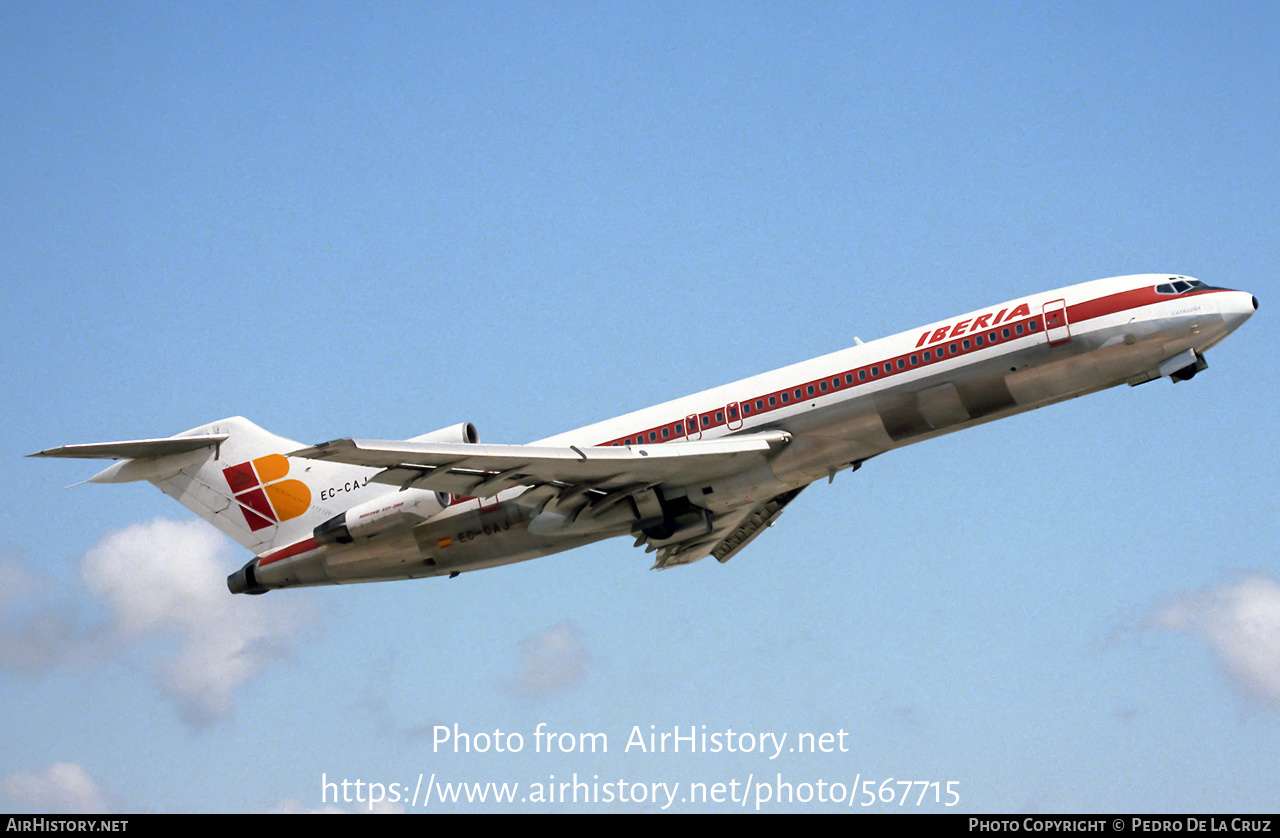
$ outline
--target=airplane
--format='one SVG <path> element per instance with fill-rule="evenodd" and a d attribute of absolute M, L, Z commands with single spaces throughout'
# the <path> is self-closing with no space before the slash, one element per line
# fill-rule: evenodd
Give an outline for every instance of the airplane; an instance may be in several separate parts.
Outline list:
<path fill-rule="evenodd" d="M 29 456 L 118 459 L 87 483 L 151 482 L 256 555 L 227 579 L 232 594 L 262 594 L 273 589 L 442 576 L 516 563 L 626 534 L 655 555 L 654 569 L 672 568 L 712 556 L 725 563 L 770 526 L 805 487 L 893 449 L 1123 384 L 1134 386 L 1161 378 L 1185 382 L 1207 367 L 1204 355 L 1255 313 L 1259 301 L 1249 294 L 1178 275 L 1147 274 L 1102 279 L 1022 297 L 856 346 L 524 445 L 481 445 L 474 424 L 464 422 L 403 441 L 340 439 L 307 447 L 264 430 L 242 417 L 227 418 L 166 438 L 61 446 Z"/>

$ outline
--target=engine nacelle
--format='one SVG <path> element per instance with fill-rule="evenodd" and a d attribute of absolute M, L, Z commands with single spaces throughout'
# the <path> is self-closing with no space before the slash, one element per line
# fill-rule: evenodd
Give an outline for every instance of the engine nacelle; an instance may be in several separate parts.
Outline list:
<path fill-rule="evenodd" d="M 357 538 L 367 538 L 390 530 L 417 526 L 449 506 L 448 494 L 422 489 L 408 489 L 387 494 L 356 506 L 332 518 L 315 528 L 312 535 L 318 543 L 350 543 Z"/>
<path fill-rule="evenodd" d="M 359 538 L 367 538 L 393 529 L 410 528 L 424 522 L 450 505 L 449 494 L 428 490 L 410 488 L 382 496 L 358 505 L 324 522 L 313 530 L 313 537 L 320 543 L 350 543 Z M 478 432 L 473 423 L 464 422 L 411 438 L 408 442 L 426 442 L 476 444 L 479 440 Z"/>
<path fill-rule="evenodd" d="M 255 572 L 255 566 L 257 562 L 256 558 L 228 576 L 227 582 L 229 591 L 233 594 L 244 594 L 259 595 L 264 594 L 271 589 L 257 583 Z"/>
<path fill-rule="evenodd" d="M 479 442 L 478 432 L 473 423 L 464 422 L 411 438 L 407 442 L 430 442 L 475 444 Z"/>

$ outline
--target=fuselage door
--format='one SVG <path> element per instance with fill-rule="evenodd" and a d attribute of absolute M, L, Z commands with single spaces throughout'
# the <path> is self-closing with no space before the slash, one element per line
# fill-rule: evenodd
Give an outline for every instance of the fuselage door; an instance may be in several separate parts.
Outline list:
<path fill-rule="evenodd" d="M 729 430 L 737 430 L 741 428 L 743 423 L 740 406 L 738 402 L 731 402 L 726 405 L 726 423 Z"/>
<path fill-rule="evenodd" d="M 696 440 L 701 439 L 702 433 L 699 424 L 699 418 L 697 414 L 691 414 L 686 417 L 685 424 L 685 434 L 687 439 L 692 440 Z"/>
<path fill-rule="evenodd" d="M 1059 345 L 1070 341 L 1071 337 L 1070 333 L 1065 300 L 1061 299 L 1044 304 L 1043 311 L 1046 337 L 1050 345 Z"/>

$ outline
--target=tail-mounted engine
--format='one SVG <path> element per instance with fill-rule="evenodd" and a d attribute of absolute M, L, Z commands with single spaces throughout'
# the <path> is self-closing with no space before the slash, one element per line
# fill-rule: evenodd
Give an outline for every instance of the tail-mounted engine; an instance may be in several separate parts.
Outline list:
<path fill-rule="evenodd" d="M 408 489 L 387 494 L 356 506 L 320 524 L 313 532 L 313 536 L 318 543 L 333 543 L 348 544 L 359 538 L 367 538 L 393 529 L 414 527 L 434 516 L 449 505 L 448 494 L 421 489 Z"/>
<path fill-rule="evenodd" d="M 479 440 L 478 432 L 474 424 L 469 422 L 464 422 L 411 438 L 407 442 L 428 442 L 477 444 Z"/>
<path fill-rule="evenodd" d="M 351 543 L 359 538 L 367 538 L 390 530 L 418 526 L 450 505 L 449 494 L 422 489 L 410 488 L 384 495 L 356 506 L 324 522 L 314 529 L 313 536 L 318 543 Z M 480 440 L 475 424 L 464 422 L 411 438 L 408 442 L 424 442 L 477 444 Z"/>

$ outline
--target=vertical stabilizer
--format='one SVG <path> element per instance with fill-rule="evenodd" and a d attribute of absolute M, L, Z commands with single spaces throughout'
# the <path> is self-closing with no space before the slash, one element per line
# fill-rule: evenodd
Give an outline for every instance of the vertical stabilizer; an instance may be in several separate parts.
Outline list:
<path fill-rule="evenodd" d="M 40 452 L 32 456 L 107 458 L 120 460 L 92 478 L 88 482 L 109 483 L 147 480 L 245 547 L 258 554 L 308 537 L 314 528 L 344 508 L 322 500 L 340 493 L 359 501 L 390 488 L 368 483 L 377 469 L 287 457 L 288 453 L 304 447 L 301 443 L 270 433 L 243 417 L 234 417 L 207 424 L 170 438 L 67 446 Z"/>

